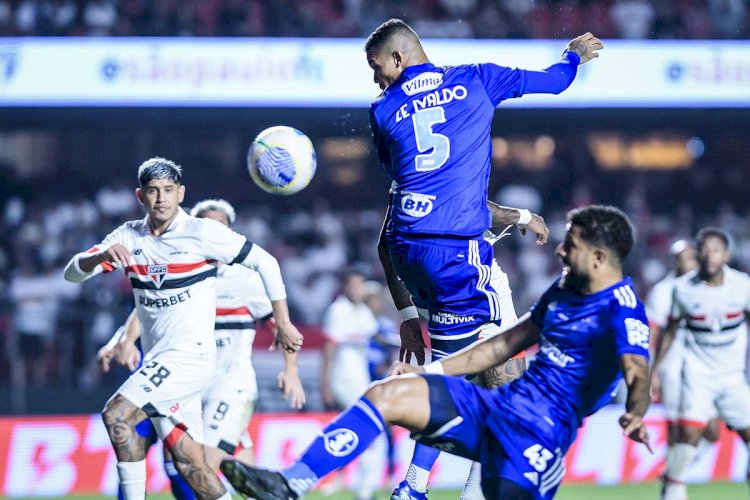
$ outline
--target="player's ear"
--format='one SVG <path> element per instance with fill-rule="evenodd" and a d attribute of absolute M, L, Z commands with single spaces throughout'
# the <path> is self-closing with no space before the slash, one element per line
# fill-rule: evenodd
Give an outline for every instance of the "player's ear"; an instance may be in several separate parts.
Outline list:
<path fill-rule="evenodd" d="M 403 64 L 403 56 L 400 51 L 395 51 L 393 52 L 392 53 L 392 57 L 394 61 L 395 67 L 400 68 Z"/>
<path fill-rule="evenodd" d="M 145 193 L 140 187 L 135 189 L 135 193 L 138 200 L 141 204 L 144 204 L 145 200 Z"/>
<path fill-rule="evenodd" d="M 178 199 L 179 203 L 182 203 L 184 199 L 185 191 L 185 187 L 184 185 L 180 185 L 178 189 L 179 198 Z"/>
<path fill-rule="evenodd" d="M 599 267 L 605 264 L 609 260 L 609 256 L 608 252 L 601 248 L 594 248 L 592 254 L 592 259 L 595 267 Z"/>

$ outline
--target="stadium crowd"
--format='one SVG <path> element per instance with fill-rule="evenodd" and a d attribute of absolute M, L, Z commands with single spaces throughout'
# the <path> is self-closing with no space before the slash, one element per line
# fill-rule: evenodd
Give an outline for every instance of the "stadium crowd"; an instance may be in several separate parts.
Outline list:
<path fill-rule="evenodd" d="M 299 2 L 288 0 L 159 0 L 0 0 L 0 36 L 144 36 L 359 37 L 368 35 L 384 18 L 398 17 L 406 20 L 424 37 L 513 38 L 567 38 L 595 27 L 600 38 L 712 39 L 742 39 L 748 37 L 750 21 L 746 0 L 556 0 L 545 2 L 530 0 L 421 0 L 406 2 L 395 0 L 318 0 Z"/>
<path fill-rule="evenodd" d="M 121 220 L 143 217 L 130 187 L 102 187 L 93 198 L 39 197 L 28 203 L 19 196 L 7 198 L 0 223 L 0 332 L 3 336 L 0 384 L 11 380 L 12 361 L 20 356 L 28 358 L 31 385 L 54 384 L 69 386 L 87 384 L 88 368 L 97 349 L 108 340 L 132 307 L 131 287 L 123 274 L 120 279 L 96 278 L 80 287 L 63 281 L 62 268 L 70 254 L 97 242 Z M 320 325 L 325 310 L 340 291 L 341 271 L 354 266 L 376 281 L 383 279 L 376 253 L 376 240 L 382 220 L 382 207 L 333 209 L 321 201 L 311 210 L 302 209 L 289 212 L 239 206 L 236 229 L 272 252 L 279 259 L 287 286 L 294 321 L 303 325 Z M 696 228 L 713 223 L 729 230 L 734 238 L 734 266 L 750 271 L 750 217 L 727 203 L 716 213 L 697 213 L 688 203 L 666 212 L 653 212 L 634 188 L 622 206 L 637 224 L 638 242 L 629 270 L 643 296 L 667 271 L 666 255 L 671 242 L 678 237 L 691 237 Z M 516 232 L 496 244 L 496 256 L 510 279 L 517 311 L 523 312 L 546 288 L 561 268 L 552 249 L 564 234 L 564 209 L 546 209 L 536 188 L 525 184 L 498 191 L 495 200 L 509 205 L 529 207 L 544 215 L 550 228 L 550 245 L 537 248 L 532 237 L 521 238 Z M 589 203 L 596 197 L 587 189 L 578 189 L 572 201 L 573 206 Z"/>

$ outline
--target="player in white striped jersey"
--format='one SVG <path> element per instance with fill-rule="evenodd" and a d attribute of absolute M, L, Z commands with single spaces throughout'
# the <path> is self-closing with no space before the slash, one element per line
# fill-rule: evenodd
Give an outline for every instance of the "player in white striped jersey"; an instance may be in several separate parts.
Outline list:
<path fill-rule="evenodd" d="M 278 330 L 277 338 L 285 349 L 294 353 L 301 347 L 302 337 L 289 320 L 285 289 L 277 261 L 264 250 L 216 221 L 191 217 L 179 207 L 185 193 L 180 166 L 161 158 L 151 158 L 138 168 L 140 186 L 135 193 L 148 214 L 143 220 L 127 222 L 109 234 L 100 245 L 74 256 L 65 269 L 65 276 L 69 281 L 80 282 L 102 272 L 124 269 L 133 286 L 138 319 L 143 331 L 144 366 L 130 376 L 105 406 L 103 417 L 118 460 L 117 467 L 126 500 L 144 498 L 146 477 L 145 453 L 134 427 L 145 418 L 151 418 L 159 435 L 171 450 L 178 470 L 200 498 L 229 498 L 226 488 L 206 462 L 203 444 L 200 396 L 214 372 L 216 351 L 213 331 L 216 299 L 215 280 L 217 262 L 242 264 L 259 272 L 272 303 Z"/>
<path fill-rule="evenodd" d="M 688 469 L 697 454 L 697 445 L 709 420 L 718 414 L 730 428 L 738 432 L 750 451 L 750 388 L 744 374 L 748 332 L 746 322 L 750 313 L 750 276 L 727 266 L 730 256 L 728 235 L 720 228 L 708 227 L 698 232 L 696 239 L 699 267 L 675 281 L 670 320 L 661 338 L 654 370 L 658 370 L 675 337 L 675 333 L 683 320 L 686 331 L 686 346 L 682 376 L 682 387 L 676 444 L 669 450 L 662 494 L 662 500 L 683 500 L 687 498 L 685 482 Z"/>

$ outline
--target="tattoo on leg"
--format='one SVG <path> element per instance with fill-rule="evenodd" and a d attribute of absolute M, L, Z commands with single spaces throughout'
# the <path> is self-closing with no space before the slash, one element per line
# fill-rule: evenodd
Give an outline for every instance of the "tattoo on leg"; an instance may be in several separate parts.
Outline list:
<path fill-rule="evenodd" d="M 525 372 L 525 358 L 510 360 L 499 366 L 491 368 L 481 374 L 480 375 L 481 384 L 487 388 L 499 387 L 508 383 L 520 377 Z"/>
<path fill-rule="evenodd" d="M 137 424 L 137 411 L 139 410 L 126 400 L 118 395 L 108 404 L 103 413 L 103 418 L 104 424 L 107 430 L 118 460 L 122 462 L 136 462 L 144 459 L 146 450 L 145 441 L 137 433 L 135 427 Z"/>
<path fill-rule="evenodd" d="M 214 471 L 209 468 L 206 461 L 204 448 L 186 435 L 184 435 L 171 450 L 175 466 L 179 472 L 188 483 L 199 499 L 217 499 L 226 493 L 225 487 Z"/>

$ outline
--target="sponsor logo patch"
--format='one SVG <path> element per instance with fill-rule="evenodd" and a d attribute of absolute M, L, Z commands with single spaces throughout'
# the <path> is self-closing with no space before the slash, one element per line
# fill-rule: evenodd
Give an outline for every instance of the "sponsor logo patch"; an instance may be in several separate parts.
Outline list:
<path fill-rule="evenodd" d="M 324 444 L 327 451 L 332 455 L 338 457 L 342 457 L 348 455 L 354 451 L 359 441 L 358 435 L 349 429 L 344 428 L 340 428 L 329 432 L 324 435 Z"/>
<path fill-rule="evenodd" d="M 415 78 L 403 83 L 401 87 L 405 94 L 412 96 L 427 91 L 435 89 L 441 85 L 443 80 L 443 76 L 441 73 L 433 72 L 426 72 L 419 75 Z"/>

